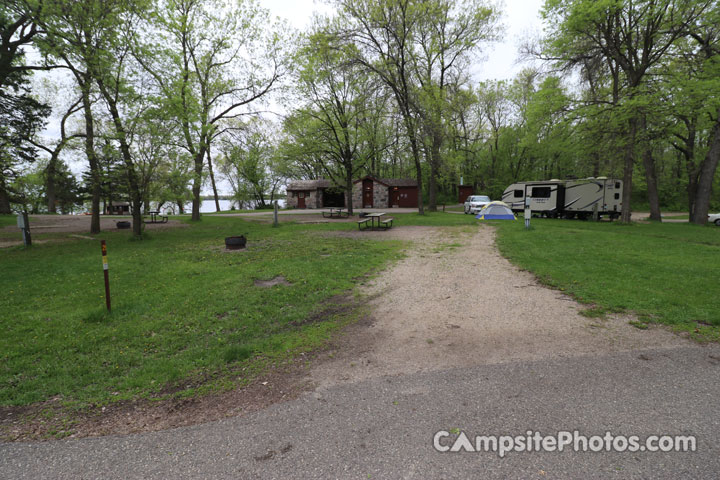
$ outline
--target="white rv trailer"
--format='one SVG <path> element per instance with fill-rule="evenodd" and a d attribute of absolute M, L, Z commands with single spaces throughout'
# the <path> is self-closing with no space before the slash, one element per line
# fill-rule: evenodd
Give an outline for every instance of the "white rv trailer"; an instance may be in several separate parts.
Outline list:
<path fill-rule="evenodd" d="M 502 200 L 510 206 L 515 211 L 523 211 L 526 197 L 529 197 L 531 211 L 542 216 L 568 218 L 587 218 L 593 214 L 596 207 L 599 216 L 609 216 L 612 220 L 620 216 L 622 201 L 622 180 L 603 177 L 593 178 L 570 180 L 556 180 L 513 183 L 504 191 Z"/>

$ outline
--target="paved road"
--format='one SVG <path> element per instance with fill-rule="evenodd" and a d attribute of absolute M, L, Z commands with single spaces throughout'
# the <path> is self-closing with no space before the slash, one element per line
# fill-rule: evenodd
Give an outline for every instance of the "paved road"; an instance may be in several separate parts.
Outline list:
<path fill-rule="evenodd" d="M 720 471 L 720 416 L 717 409 L 720 396 L 720 346 L 690 347 L 473 367 L 393 377 L 380 377 L 362 382 L 331 387 L 242 418 L 148 434 L 27 444 L 0 444 L 0 475 L 4 478 L 84 478 L 156 478 L 160 479 L 223 478 L 234 479 L 345 478 L 717 478 Z M 698 436 L 696 453 L 512 453 L 502 459 L 491 453 L 438 453 L 431 447 L 434 431 L 459 428 L 471 435 L 503 434 L 520 435 L 530 429 L 547 433 L 576 429 L 587 436 L 610 432 L 629 435 L 678 434 Z"/>

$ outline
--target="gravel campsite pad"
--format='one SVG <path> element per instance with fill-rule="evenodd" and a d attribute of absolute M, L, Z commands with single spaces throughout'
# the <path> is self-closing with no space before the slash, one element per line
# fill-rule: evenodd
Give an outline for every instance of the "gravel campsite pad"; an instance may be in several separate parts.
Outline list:
<path fill-rule="evenodd" d="M 30 221 L 31 235 L 42 234 L 89 234 L 90 228 L 91 216 L 87 215 L 30 215 Z M 18 245 L 22 245 L 22 239 L 20 231 L 14 224 L 0 229 L 3 235 L 0 239 L 0 248 Z M 120 221 L 132 222 L 132 217 L 100 216 L 101 231 L 112 231 L 117 230 L 116 223 Z M 155 230 L 180 227 L 185 227 L 186 225 L 177 220 L 170 220 L 166 223 L 145 224 L 146 230 Z M 38 240 L 34 238 L 32 242 L 45 244 L 45 240 Z M 132 230 L 124 230 L 130 232 Z"/>
<path fill-rule="evenodd" d="M 499 254 L 494 244 L 495 232 L 491 226 L 479 226 L 471 231 L 453 228 L 397 227 L 387 232 L 343 232 L 342 235 L 400 239 L 413 241 L 407 257 L 360 289 L 370 304 L 370 318 L 349 328 L 338 344 L 337 350 L 329 353 L 331 360 L 318 366 L 312 373 L 315 382 L 322 386 L 383 375 L 395 375 L 465 366 L 557 357 L 569 357 L 611 352 L 690 345 L 689 341 L 660 327 L 640 330 L 628 324 L 632 317 L 619 315 L 604 319 L 584 317 L 578 313 L 585 308 L 563 293 L 540 285 L 533 275 L 514 266 Z"/>

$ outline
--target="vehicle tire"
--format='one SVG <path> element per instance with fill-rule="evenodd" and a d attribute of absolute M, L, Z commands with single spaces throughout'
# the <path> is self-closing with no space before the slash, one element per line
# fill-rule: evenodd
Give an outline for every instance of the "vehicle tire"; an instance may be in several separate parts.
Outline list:
<path fill-rule="evenodd" d="M 714 221 L 715 225 L 720 227 L 720 219 L 718 219 Z"/>

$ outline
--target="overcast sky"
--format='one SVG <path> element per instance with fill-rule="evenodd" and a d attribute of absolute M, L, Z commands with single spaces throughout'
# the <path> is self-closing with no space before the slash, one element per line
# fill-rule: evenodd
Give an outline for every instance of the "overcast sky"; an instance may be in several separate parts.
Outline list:
<path fill-rule="evenodd" d="M 506 28 L 501 42 L 489 45 L 483 55 L 487 59 L 473 66 L 473 78 L 478 81 L 493 79 L 511 79 L 522 67 L 516 64 L 518 47 L 521 40 L 529 35 L 533 36 L 539 33 L 542 27 L 539 12 L 544 0 L 506 0 L 501 7 L 503 14 L 502 22 Z M 271 14 L 289 20 L 293 26 L 300 30 L 304 30 L 309 24 L 313 12 L 325 14 L 333 13 L 333 9 L 323 2 L 318 0 L 260 0 L 261 6 L 270 10 Z"/>

